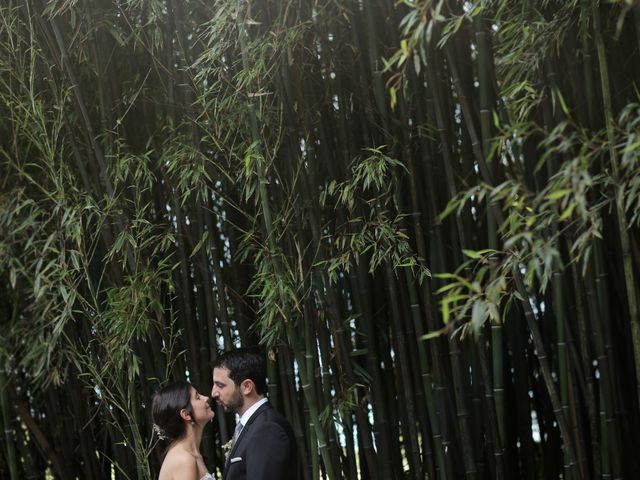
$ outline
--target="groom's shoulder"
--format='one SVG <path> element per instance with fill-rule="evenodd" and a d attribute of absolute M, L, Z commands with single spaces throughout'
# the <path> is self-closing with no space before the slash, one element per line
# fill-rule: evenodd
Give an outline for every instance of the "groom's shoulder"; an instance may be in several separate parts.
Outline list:
<path fill-rule="evenodd" d="M 289 423 L 285 416 L 278 411 L 270 402 L 266 402 L 265 407 L 264 414 L 265 412 L 265 418 L 270 420 L 280 422 Z"/>
<path fill-rule="evenodd" d="M 274 406 L 268 402 L 263 406 L 262 406 L 258 412 L 257 411 L 258 415 L 255 421 L 262 424 L 274 424 L 280 426 L 288 434 L 292 432 L 291 425 L 285 416 L 277 410 Z"/>

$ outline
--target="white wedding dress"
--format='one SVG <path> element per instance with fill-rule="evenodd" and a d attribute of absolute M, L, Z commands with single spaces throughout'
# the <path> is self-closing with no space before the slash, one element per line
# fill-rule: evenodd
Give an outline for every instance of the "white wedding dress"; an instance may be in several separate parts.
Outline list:
<path fill-rule="evenodd" d="M 208 473 L 199 480 L 215 480 L 215 479 L 212 474 Z"/>

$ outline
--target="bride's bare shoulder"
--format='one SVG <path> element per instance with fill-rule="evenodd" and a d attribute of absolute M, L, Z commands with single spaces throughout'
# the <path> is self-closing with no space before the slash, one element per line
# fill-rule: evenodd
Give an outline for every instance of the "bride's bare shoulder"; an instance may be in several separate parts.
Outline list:
<path fill-rule="evenodd" d="M 158 480 L 191 479 L 197 479 L 198 471 L 196 459 L 187 451 L 181 448 L 173 448 L 167 453 L 163 462 Z"/>

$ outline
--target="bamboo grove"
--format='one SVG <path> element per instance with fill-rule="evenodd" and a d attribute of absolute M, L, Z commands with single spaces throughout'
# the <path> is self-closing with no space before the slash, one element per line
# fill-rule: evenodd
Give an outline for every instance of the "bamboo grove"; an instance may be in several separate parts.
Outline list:
<path fill-rule="evenodd" d="M 300 454 L 300 479 L 638 478 L 640 474 L 640 314 L 638 308 L 640 257 L 640 7 L 636 1 L 560 0 L 214 0 L 3 0 L 0 10 L 0 470 L 1 478 L 145 479 L 157 476 L 163 447 L 153 433 L 148 405 L 153 392 L 167 380 L 187 377 L 204 393 L 210 389 L 209 363 L 224 348 L 261 343 L 269 353 L 269 399 L 292 421 Z M 202 445 L 209 470 L 220 472 L 224 462 L 221 447 L 233 431 L 233 419 L 219 412 Z"/>

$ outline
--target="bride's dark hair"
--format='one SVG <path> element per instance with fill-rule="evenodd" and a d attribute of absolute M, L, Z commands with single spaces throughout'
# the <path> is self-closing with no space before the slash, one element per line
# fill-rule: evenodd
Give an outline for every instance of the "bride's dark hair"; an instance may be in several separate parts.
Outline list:
<path fill-rule="evenodd" d="M 152 413 L 153 421 L 160 435 L 171 440 L 178 440 L 186 434 L 186 425 L 180 413 L 183 408 L 192 414 L 191 397 L 191 384 L 185 381 L 179 381 L 170 384 L 164 387 L 154 394 L 152 402 Z"/>

